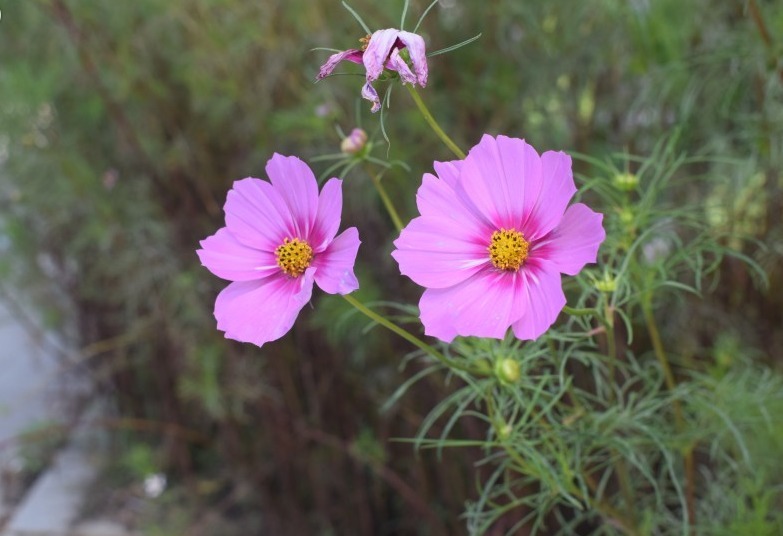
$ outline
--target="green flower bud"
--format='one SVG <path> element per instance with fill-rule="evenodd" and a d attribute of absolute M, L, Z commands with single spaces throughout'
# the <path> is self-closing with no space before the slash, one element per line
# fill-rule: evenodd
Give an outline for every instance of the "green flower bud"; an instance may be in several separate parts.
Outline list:
<path fill-rule="evenodd" d="M 501 441 L 505 441 L 510 437 L 513 430 L 512 426 L 506 423 L 496 426 L 496 432 L 497 436 Z"/>
<path fill-rule="evenodd" d="M 617 283 L 616 279 L 608 273 L 604 273 L 603 277 L 601 279 L 595 280 L 594 284 L 595 288 L 601 292 L 610 293 L 614 292 L 617 288 Z"/>
<path fill-rule="evenodd" d="M 634 221 L 635 216 L 632 210 L 625 208 L 620 210 L 619 215 L 619 219 L 622 224 L 626 226 L 631 225 Z"/>
<path fill-rule="evenodd" d="M 616 188 L 622 191 L 626 191 L 630 192 L 636 189 L 639 183 L 639 179 L 635 174 L 627 173 L 619 173 L 612 178 L 612 182 Z"/>
<path fill-rule="evenodd" d="M 496 376 L 501 383 L 510 385 L 515 383 L 521 378 L 521 369 L 519 364 L 514 358 L 504 358 L 497 361 L 495 365 L 495 372 Z"/>

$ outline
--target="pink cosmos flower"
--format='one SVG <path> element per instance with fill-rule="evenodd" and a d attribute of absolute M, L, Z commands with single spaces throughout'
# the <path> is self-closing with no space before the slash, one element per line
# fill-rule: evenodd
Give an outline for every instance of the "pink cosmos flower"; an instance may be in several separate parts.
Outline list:
<path fill-rule="evenodd" d="M 601 216 L 580 202 L 566 207 L 576 191 L 572 175 L 570 157 L 562 152 L 549 151 L 540 155 L 522 139 L 484 135 L 479 144 L 472 148 L 465 160 L 434 164 L 437 175 L 425 174 L 416 198 L 421 216 L 412 220 L 394 243 L 397 249 L 392 253 L 402 273 L 426 289 L 420 301 L 420 311 L 426 334 L 450 343 L 456 335 L 503 338 L 510 326 L 518 339 L 535 340 L 553 324 L 566 301 L 561 285 L 561 274 L 576 275 L 586 263 L 596 261 L 598 247 L 605 238 Z"/>
<path fill-rule="evenodd" d="M 218 329 L 224 331 L 227 338 L 259 345 L 280 338 L 290 330 L 299 312 L 310 299 L 314 282 L 324 291 L 331 294 L 347 294 L 359 288 L 353 269 L 360 242 L 357 229 L 353 227 L 336 236 L 341 219 L 342 199 L 342 181 L 334 178 L 326 183 L 319 195 L 317 181 L 307 164 L 297 158 L 274 154 L 265 167 L 270 183 L 256 178 L 246 178 L 235 182 L 224 207 L 226 226 L 201 242 L 197 252 L 203 265 L 217 276 L 232 282 L 217 297 L 214 311 Z"/>
<path fill-rule="evenodd" d="M 366 71 L 366 81 L 361 93 L 363 98 L 372 102 L 371 112 L 377 112 L 380 108 L 380 99 L 372 84 L 387 69 L 398 73 L 403 83 L 409 83 L 425 87 L 427 82 L 428 74 L 425 45 L 423 38 L 416 34 L 395 29 L 383 29 L 375 32 L 371 35 L 360 40 L 363 44 L 362 49 L 351 49 L 334 54 L 328 58 L 317 75 L 316 80 L 320 80 L 331 74 L 338 64 L 344 60 L 359 64 L 364 64 Z M 413 70 L 409 66 L 401 53 L 406 48 Z"/>

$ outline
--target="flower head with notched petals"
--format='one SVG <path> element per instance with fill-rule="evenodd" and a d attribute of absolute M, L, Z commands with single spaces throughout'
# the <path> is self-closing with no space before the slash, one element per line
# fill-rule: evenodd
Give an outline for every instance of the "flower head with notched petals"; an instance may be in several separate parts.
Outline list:
<path fill-rule="evenodd" d="M 217 276 L 232 282 L 217 297 L 214 312 L 218 327 L 229 338 L 258 345 L 280 338 L 290 330 L 299 312 L 310 299 L 314 282 L 324 291 L 331 294 L 347 294 L 359 288 L 353 269 L 360 242 L 357 229 L 353 226 L 336 237 L 341 218 L 342 200 L 342 180 L 331 178 L 319 193 L 316 179 L 309 167 L 298 158 L 275 154 L 267 163 L 266 170 L 270 183 L 253 177 L 236 181 L 228 194 L 224 209 L 226 226 L 201 242 L 202 249 L 197 251 L 203 265 Z"/>
<path fill-rule="evenodd" d="M 424 39 L 417 34 L 395 29 L 383 29 L 375 32 L 371 35 L 361 39 L 363 46 L 359 49 L 351 49 L 334 54 L 322 65 L 316 79 L 320 80 L 331 74 L 340 62 L 347 61 L 364 65 L 366 70 L 366 81 L 361 92 L 363 98 L 372 102 L 371 112 L 377 112 L 380 108 L 380 99 L 372 83 L 379 78 L 385 69 L 397 72 L 402 82 L 426 87 L 428 72 Z M 411 67 L 404 56 L 408 57 Z"/>
<path fill-rule="evenodd" d="M 402 273 L 426 289 L 420 301 L 421 319 L 427 334 L 448 342 L 459 336 L 503 338 L 510 326 L 518 339 L 535 340 L 552 325 L 566 302 L 561 283 L 561 274 L 576 275 L 586 263 L 596 262 L 598 248 L 605 237 L 601 215 L 581 203 L 567 205 L 576 191 L 572 175 L 570 157 L 562 152 L 549 151 L 540 155 L 522 139 L 485 135 L 464 160 L 435 164 L 436 176 L 426 173 L 417 195 L 417 203 L 421 216 L 412 220 L 394 243 L 397 249 L 392 253 Z"/>

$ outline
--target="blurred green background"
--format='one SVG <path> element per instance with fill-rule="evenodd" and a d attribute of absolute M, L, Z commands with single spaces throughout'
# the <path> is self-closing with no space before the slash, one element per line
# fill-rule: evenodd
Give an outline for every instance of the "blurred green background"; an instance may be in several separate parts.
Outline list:
<path fill-rule="evenodd" d="M 110 428 L 114 455 L 100 486 L 127 489 L 152 472 L 168 474 L 169 490 L 154 506 L 135 515 L 134 523 L 148 534 L 462 534 L 466 530 L 459 514 L 476 492 L 478 451 L 415 452 L 390 438 L 413 437 L 427 412 L 454 387 L 440 380 L 416 386 L 386 413 L 378 409 L 401 383 L 417 371 L 415 363 L 401 371 L 402 358 L 411 348 L 349 313 L 342 300 L 318 292 L 289 335 L 260 349 L 223 339 L 211 314 L 215 295 L 225 284 L 199 265 L 197 242 L 223 225 L 222 205 L 234 179 L 263 175 L 263 166 L 274 151 L 307 158 L 339 151 L 338 126 L 346 132 L 359 124 L 380 141 L 379 120 L 359 98 L 361 76 L 338 76 L 314 84 L 315 75 L 328 54 L 313 47 L 354 48 L 364 32 L 337 0 L 24 0 L 0 5 L 0 232 L 8 237 L 0 258 L 2 286 L 24 289 L 53 330 L 74 326 L 82 357 L 72 367 L 89 376 L 122 425 Z M 732 244 L 766 269 L 770 285 L 764 290 L 741 262 L 727 260 L 704 298 L 673 301 L 663 329 L 668 344 L 697 363 L 724 363 L 749 358 L 779 370 L 783 343 L 783 268 L 783 3 L 775 0 L 486 0 L 442 0 L 419 29 L 432 51 L 483 33 L 476 43 L 429 60 L 429 86 L 420 92 L 436 117 L 462 148 L 473 146 L 484 132 L 524 137 L 539 150 L 559 149 L 600 158 L 611 153 L 651 154 L 660 140 L 675 138 L 678 151 L 703 158 L 696 180 L 671 195 L 703 200 L 714 216 L 711 226 L 746 237 Z M 358 225 L 362 238 L 357 270 L 363 300 L 417 299 L 420 290 L 399 275 L 389 254 L 395 233 L 366 175 L 357 168 L 346 177 L 343 227 Z M 407 161 L 413 172 L 396 168 L 383 178 L 406 220 L 415 214 L 414 193 L 434 159 L 452 158 L 422 120 L 405 91 L 396 88 L 384 120 L 391 143 L 389 158 Z M 372 29 L 398 26 L 403 2 L 350 2 Z M 461 422 L 461 436 L 484 437 L 480 423 Z M 87 509 L 96 513 L 115 507 L 98 492 Z M 407 27 L 411 28 L 428 3 L 412 0 Z M 585 178 L 596 171 L 577 158 L 574 171 Z M 346 65 L 339 71 L 360 74 L 360 66 Z M 329 166 L 315 162 L 316 175 Z"/>

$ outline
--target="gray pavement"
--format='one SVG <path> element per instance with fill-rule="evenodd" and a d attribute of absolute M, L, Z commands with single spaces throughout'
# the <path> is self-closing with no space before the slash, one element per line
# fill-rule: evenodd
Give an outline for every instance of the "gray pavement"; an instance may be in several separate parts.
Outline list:
<path fill-rule="evenodd" d="M 56 396 L 59 365 L 52 356 L 47 356 L 6 303 L 0 301 L 0 471 L 9 464 L 13 465 L 18 464 L 19 450 L 21 445 L 18 439 L 21 434 L 60 419 L 56 409 Z M 0 497 L 4 496 L 0 488 Z"/>
<path fill-rule="evenodd" d="M 72 534 L 71 527 L 78 517 L 85 491 L 97 474 L 96 465 L 90 454 L 96 450 L 86 438 L 85 425 L 94 415 L 86 415 L 80 420 L 82 424 L 72 431 L 66 446 L 56 453 L 50 465 L 27 491 L 22 488 L 20 474 L 24 464 L 26 448 L 30 448 L 29 442 L 39 440 L 47 434 L 20 441 L 22 435 L 33 430 L 40 430 L 66 423 L 65 401 L 73 394 L 75 384 L 81 383 L 71 374 L 66 374 L 63 365 L 52 355 L 51 338 L 47 344 L 42 344 L 49 335 L 42 332 L 31 333 L 28 325 L 14 313 L 19 309 L 0 299 L 0 536 L 63 536 Z"/>

